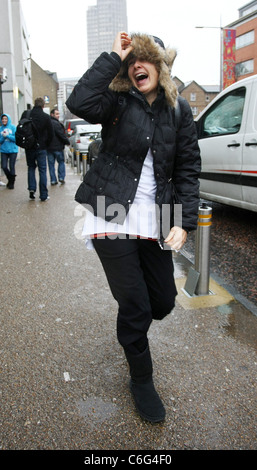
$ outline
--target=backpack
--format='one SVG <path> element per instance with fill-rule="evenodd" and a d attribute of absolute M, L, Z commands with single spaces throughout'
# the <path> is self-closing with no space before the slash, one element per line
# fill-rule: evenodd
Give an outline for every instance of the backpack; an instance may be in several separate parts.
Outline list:
<path fill-rule="evenodd" d="M 19 122 L 16 128 L 15 139 L 16 137 L 16 144 L 20 147 L 25 149 L 29 149 L 36 148 L 38 143 L 37 136 L 37 130 L 34 124 L 30 118 L 22 118 Z"/>

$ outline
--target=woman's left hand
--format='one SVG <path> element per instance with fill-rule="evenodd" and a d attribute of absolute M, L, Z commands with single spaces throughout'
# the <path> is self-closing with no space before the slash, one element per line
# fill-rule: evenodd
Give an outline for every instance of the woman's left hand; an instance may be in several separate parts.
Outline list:
<path fill-rule="evenodd" d="M 183 229 L 181 227 L 175 226 L 170 230 L 169 234 L 164 241 L 165 243 L 171 247 L 171 249 L 176 250 L 180 250 L 186 241 L 187 237 L 187 232 Z"/>

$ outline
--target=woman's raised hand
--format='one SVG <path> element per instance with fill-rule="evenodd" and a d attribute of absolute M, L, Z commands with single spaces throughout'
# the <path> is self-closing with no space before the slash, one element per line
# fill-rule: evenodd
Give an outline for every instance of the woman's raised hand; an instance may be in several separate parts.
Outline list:
<path fill-rule="evenodd" d="M 124 61 L 133 48 L 131 45 L 132 40 L 126 32 L 119 32 L 116 36 L 115 41 L 114 39 L 113 47 L 112 51 L 117 53 L 120 57 L 122 61 Z"/>

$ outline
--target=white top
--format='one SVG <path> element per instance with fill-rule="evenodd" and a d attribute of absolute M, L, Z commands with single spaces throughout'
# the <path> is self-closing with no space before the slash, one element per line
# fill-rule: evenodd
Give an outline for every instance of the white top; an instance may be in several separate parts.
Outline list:
<path fill-rule="evenodd" d="M 122 234 L 135 235 L 143 237 L 156 239 L 158 235 L 155 201 L 156 188 L 156 184 L 153 167 L 153 156 L 151 150 L 149 149 L 143 165 L 141 174 L 135 198 L 130 207 L 129 211 L 123 224 L 119 224 L 105 221 L 104 219 L 94 216 L 90 211 L 86 209 L 86 216 L 82 233 L 82 237 L 86 239 L 87 248 L 92 248 L 92 243 L 89 243 L 91 236 L 94 235 L 107 233 L 112 234 L 118 233 Z"/>

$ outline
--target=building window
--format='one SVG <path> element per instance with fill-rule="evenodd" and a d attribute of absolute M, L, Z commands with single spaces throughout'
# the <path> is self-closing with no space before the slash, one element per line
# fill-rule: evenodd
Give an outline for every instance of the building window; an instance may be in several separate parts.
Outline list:
<path fill-rule="evenodd" d="M 205 98 L 206 102 L 209 102 L 210 100 L 209 94 L 208 96 L 207 94 Z"/>
<path fill-rule="evenodd" d="M 246 74 L 253 73 L 254 69 L 254 60 L 252 59 L 250 60 L 249 60 L 236 64 L 236 76 L 239 77 Z"/>
<path fill-rule="evenodd" d="M 190 101 L 195 102 L 196 100 L 196 93 L 190 93 Z"/>
<path fill-rule="evenodd" d="M 246 6 L 241 8 L 242 9 L 239 9 L 240 14 L 239 15 L 240 18 L 244 16 L 246 16 L 250 14 L 255 11 L 256 11 L 256 4 L 251 5 L 253 6 L 247 7 L 247 4 Z"/>
<path fill-rule="evenodd" d="M 191 107 L 192 112 L 193 116 L 197 116 L 198 114 L 198 108 L 196 107 Z"/>
<path fill-rule="evenodd" d="M 237 37 L 236 40 L 236 48 L 237 50 L 244 47 L 254 43 L 254 30 L 252 30 L 242 35 Z"/>

